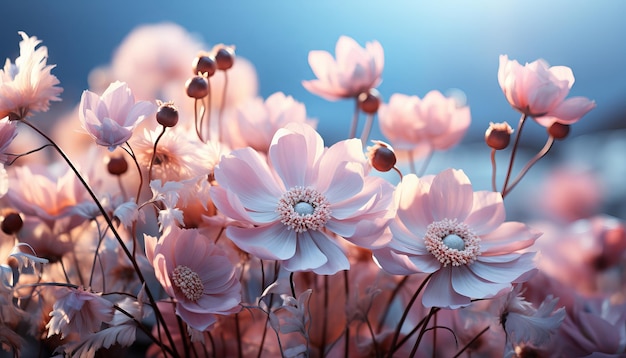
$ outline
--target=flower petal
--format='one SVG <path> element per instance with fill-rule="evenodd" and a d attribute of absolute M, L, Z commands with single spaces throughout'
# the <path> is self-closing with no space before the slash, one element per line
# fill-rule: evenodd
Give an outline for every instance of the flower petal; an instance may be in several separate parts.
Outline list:
<path fill-rule="evenodd" d="M 296 232 L 289 230 L 286 226 L 279 222 L 266 226 L 250 228 L 242 228 L 230 226 L 226 230 L 226 235 L 241 249 L 262 259 L 279 260 L 287 260 L 295 255 L 298 238 Z"/>
<path fill-rule="evenodd" d="M 471 183 L 468 178 L 462 170 L 451 169 L 447 169 L 438 174 L 433 180 L 428 197 L 429 204 L 432 211 L 433 219 L 437 221 L 444 219 L 456 219 L 460 222 L 465 220 L 472 208 L 473 204 L 473 191 Z"/>
<path fill-rule="evenodd" d="M 501 194 L 496 192 L 480 191 L 474 193 L 472 211 L 464 221 L 476 235 L 481 235 L 493 231 L 504 222 L 506 214 Z"/>
<path fill-rule="evenodd" d="M 433 274 L 425 289 L 422 300 L 423 305 L 426 307 L 438 307 L 454 309 L 469 305 L 471 302 L 470 298 L 457 293 L 452 286 L 451 279 L 452 270 L 451 267 L 445 267 Z"/>

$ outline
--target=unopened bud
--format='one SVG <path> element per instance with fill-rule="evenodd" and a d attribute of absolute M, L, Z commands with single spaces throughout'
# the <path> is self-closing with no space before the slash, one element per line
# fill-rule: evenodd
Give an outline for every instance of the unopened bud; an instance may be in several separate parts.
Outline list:
<path fill-rule="evenodd" d="M 373 140 L 374 145 L 367 148 L 368 151 L 367 154 L 369 161 L 373 168 L 381 172 L 386 172 L 394 168 L 397 161 L 395 153 L 390 145 L 384 142 L 376 140 Z"/>
<path fill-rule="evenodd" d="M 509 145 L 510 141 L 511 134 L 513 133 L 513 130 L 508 123 L 504 122 L 500 123 L 496 123 L 490 122 L 489 126 L 485 133 L 485 141 L 489 147 L 496 150 L 500 150 L 504 149 Z"/>
<path fill-rule="evenodd" d="M 172 102 L 166 102 L 164 103 L 160 103 L 159 107 L 156 113 L 156 119 L 159 124 L 165 127 L 171 127 L 175 126 L 178 122 L 179 116 L 177 109 Z"/>
<path fill-rule="evenodd" d="M 556 139 L 560 140 L 565 138 L 568 136 L 570 129 L 570 125 L 558 123 L 559 122 L 554 122 L 547 130 L 549 135 Z"/>
<path fill-rule="evenodd" d="M 369 91 L 361 93 L 357 98 L 360 110 L 368 114 L 374 114 L 378 111 L 381 101 L 380 93 L 375 89 L 370 89 Z"/>
<path fill-rule="evenodd" d="M 201 99 L 207 96 L 209 92 L 209 86 L 208 81 L 205 77 L 201 76 L 195 76 L 186 81 L 185 87 L 187 95 L 192 98 Z"/>
<path fill-rule="evenodd" d="M 218 45 L 217 51 L 215 53 L 215 58 L 217 69 L 224 71 L 229 69 L 233 66 L 235 59 L 235 50 L 233 46 Z"/>
<path fill-rule="evenodd" d="M 217 65 L 214 57 L 204 54 L 200 54 L 193 60 L 192 67 L 193 74 L 195 75 L 199 73 L 205 74 L 207 77 L 211 77 L 215 72 L 217 68 Z"/>
<path fill-rule="evenodd" d="M 120 157 L 110 157 L 108 162 L 107 165 L 107 169 L 110 174 L 115 175 L 121 175 L 125 173 L 128 169 L 128 164 L 126 160 L 123 156 L 118 156 Z"/>
<path fill-rule="evenodd" d="M 18 213 L 14 212 L 7 214 L 4 218 L 0 227 L 3 232 L 8 235 L 13 235 L 17 233 L 23 226 L 23 221 L 21 217 Z"/>

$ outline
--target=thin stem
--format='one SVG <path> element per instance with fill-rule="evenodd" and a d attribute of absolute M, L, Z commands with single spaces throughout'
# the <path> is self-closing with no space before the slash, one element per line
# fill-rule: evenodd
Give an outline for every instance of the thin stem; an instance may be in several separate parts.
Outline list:
<path fill-rule="evenodd" d="M 327 328 L 328 322 L 327 316 L 328 316 L 329 292 L 329 282 L 328 275 L 324 275 L 324 283 L 323 300 L 324 304 L 323 317 L 322 334 L 320 346 L 320 355 L 322 358 L 325 356 Z"/>
<path fill-rule="evenodd" d="M 362 131 L 361 138 L 363 148 L 365 148 L 368 139 L 371 131 L 374 119 L 374 114 L 368 114 L 366 118 L 366 123 L 365 121 L 364 127 Z"/>
<path fill-rule="evenodd" d="M 139 164 L 132 148 L 128 142 L 126 142 L 126 147 L 122 146 L 122 147 L 129 155 L 133 160 L 139 176 L 139 183 L 135 200 L 135 203 L 138 204 L 139 202 L 139 198 L 141 194 L 141 190 L 143 186 L 143 176 L 141 170 L 141 168 Z"/>
<path fill-rule="evenodd" d="M 399 292 L 400 290 L 405 284 L 408 280 L 409 276 L 405 275 L 397 285 L 396 285 L 389 298 L 386 305 L 385 310 L 379 322 L 377 329 L 378 332 L 381 332 L 384 323 L 388 315 L 392 305 L 393 301 Z"/>
<path fill-rule="evenodd" d="M 491 179 L 492 183 L 492 190 L 493 192 L 497 192 L 496 177 L 496 171 L 497 173 L 496 166 L 496 159 L 495 161 L 496 150 L 494 149 L 492 149 L 490 155 L 492 167 L 492 175 Z"/>
<path fill-rule="evenodd" d="M 292 296 L 295 299 L 297 299 L 295 290 L 294 277 L 294 272 L 291 272 L 290 275 L 289 279 Z"/>
<path fill-rule="evenodd" d="M 228 84 L 228 72 L 224 70 L 224 84 L 223 88 L 222 99 L 218 115 L 217 125 L 217 129 L 218 137 L 217 139 L 219 142 L 223 141 L 223 125 L 222 121 L 223 115 L 226 105 L 227 92 Z"/>
<path fill-rule="evenodd" d="M 502 190 L 503 198 L 510 179 L 517 150 L 519 146 L 519 142 L 524 124 L 526 120 L 527 116 L 526 114 L 522 114 L 517 129 L 513 147 L 511 153 L 509 165 Z"/>
<path fill-rule="evenodd" d="M 424 323 L 421 328 L 416 342 L 413 347 L 409 357 L 412 358 L 414 357 L 420 344 L 423 337 L 426 331 L 426 328 L 431 318 L 438 312 L 438 308 L 434 307 L 432 307 L 429 312 Z M 434 343 L 433 345 L 433 349 L 435 347 Z"/>
<path fill-rule="evenodd" d="M 433 274 L 431 273 L 424 279 L 412 297 L 407 305 L 399 322 L 394 333 L 394 336 L 391 343 L 388 357 L 391 358 L 393 354 L 398 347 L 395 346 L 398 341 L 398 339 L 405 321 L 408 316 L 410 309 L 416 300 L 418 296 L 426 285 L 427 282 L 429 281 Z"/>
<path fill-rule="evenodd" d="M 210 128 L 211 106 L 211 88 L 209 78 L 207 78 L 207 81 L 208 93 L 206 97 L 206 102 L 205 109 L 203 114 L 206 114 L 207 116 L 208 136 L 210 141 Z M 203 133 L 204 123 L 203 125 L 204 119 L 204 115 L 200 118 L 198 129 L 199 133 Z M 202 136 L 200 136 L 200 140 L 204 142 L 202 139 Z"/>
<path fill-rule="evenodd" d="M 51 146 L 51 144 L 46 144 L 42 146 L 24 153 L 19 154 L 7 153 L 2 153 L 5 155 L 10 156 L 14 156 L 15 158 L 5 164 L 8 166 L 12 165 L 15 161 L 22 157 L 39 151 L 47 147 Z"/>
<path fill-rule="evenodd" d="M 355 109 L 350 129 L 348 138 L 350 139 L 356 137 L 356 134 L 359 116 L 359 106 L 358 99 L 359 98 L 355 97 Z"/>
<path fill-rule="evenodd" d="M 434 150 L 430 149 L 427 155 L 423 161 L 419 171 L 417 175 L 419 177 L 423 176 L 434 154 Z"/>
<path fill-rule="evenodd" d="M 416 171 L 414 155 L 412 150 L 409 150 L 407 151 L 409 160 L 410 173 L 417 175 L 417 171 Z"/>
<path fill-rule="evenodd" d="M 194 125 L 196 132 L 197 135 L 200 141 L 204 142 L 204 141 L 201 129 L 201 125 L 205 112 L 204 106 L 203 105 L 200 109 L 200 114 L 198 117 L 198 104 L 200 101 L 199 99 L 195 99 L 194 102 Z"/>
<path fill-rule="evenodd" d="M 457 358 L 458 357 L 465 351 L 485 333 L 486 333 L 490 326 L 487 326 L 480 332 L 469 342 L 455 355 L 454 356 L 453 358 Z"/>
<path fill-rule="evenodd" d="M 509 187 L 503 188 L 502 196 L 503 198 L 510 193 L 513 189 L 521 180 L 524 176 L 530 169 L 535 164 L 548 153 L 552 146 L 554 142 L 554 137 L 550 136 L 547 140 L 543 148 L 528 162 L 513 181 Z"/>
<path fill-rule="evenodd" d="M 350 290 L 349 289 L 349 279 L 348 270 L 343 270 L 344 280 L 344 291 L 346 302 L 347 303 L 349 299 Z M 349 353 L 349 343 L 350 333 L 349 322 L 346 322 L 345 339 L 344 353 L 344 357 L 348 357 Z M 375 345 L 376 351 L 377 352 L 376 342 L 374 336 L 370 322 L 367 320 L 367 324 L 372 334 L 372 338 Z"/>
<path fill-rule="evenodd" d="M 66 154 L 51 138 L 38 128 L 25 119 L 23 117 L 20 121 L 35 131 L 50 143 L 67 164 L 74 173 L 95 203 L 105 220 L 108 226 L 121 247 L 124 253 L 129 259 L 141 283 L 145 284 L 146 281 L 137 262 L 129 251 L 120 235 L 116 229 L 111 219 L 97 197 L 95 193 Z M 156 302 L 149 288 L 145 285 L 145 291 L 157 317 L 157 319 L 165 325 L 165 321 L 163 316 L 156 306 Z M 168 329 L 166 329 L 166 334 L 171 345 L 174 347 L 174 342 Z"/>
<path fill-rule="evenodd" d="M 163 126 L 162 125 L 162 130 L 160 134 L 157 137 L 154 143 L 153 147 L 153 151 L 149 165 L 148 172 L 148 182 L 149 184 L 152 180 L 152 170 L 157 153 L 157 146 L 159 141 L 165 133 L 167 127 Z"/>

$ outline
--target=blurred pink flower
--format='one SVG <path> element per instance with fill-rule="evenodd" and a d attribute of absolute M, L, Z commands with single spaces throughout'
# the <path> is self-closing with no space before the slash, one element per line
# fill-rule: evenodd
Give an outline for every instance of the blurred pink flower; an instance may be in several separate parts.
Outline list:
<path fill-rule="evenodd" d="M 307 123 L 315 128 L 316 122 L 307 118 L 305 105 L 297 101 L 291 96 L 287 96 L 281 92 L 276 92 L 268 97 L 265 101 L 258 97 L 250 100 L 237 107 L 237 119 L 241 143 L 233 147 L 238 148 L 249 146 L 258 151 L 267 153 L 273 137 L 276 131 L 291 122 L 302 123 Z M 249 129 L 254 127 L 254 131 Z"/>
<path fill-rule="evenodd" d="M 457 100 L 451 97 L 446 97 L 437 90 L 428 92 L 422 100 L 416 96 L 410 96 L 402 94 L 392 94 L 388 104 L 382 104 L 379 110 L 379 124 L 382 132 L 389 140 L 396 150 L 413 151 L 416 158 L 427 154 L 433 150 L 446 150 L 459 143 L 465 134 L 471 122 L 470 108 L 466 106 L 459 106 Z"/>
<path fill-rule="evenodd" d="M 240 309 L 239 304 L 241 300 L 241 285 L 238 279 L 237 271 L 222 249 L 217 246 L 208 238 L 199 233 L 196 229 L 183 230 L 175 226 L 169 226 L 159 240 L 146 236 L 146 256 L 153 264 L 156 277 L 166 291 L 169 296 L 177 300 L 176 312 L 188 325 L 197 330 L 202 331 L 207 329 L 217 321 L 216 315 L 235 313 Z"/>
<path fill-rule="evenodd" d="M 117 81 L 110 84 L 101 97 L 89 90 L 83 91 L 79 109 L 79 116 L 83 129 L 95 139 L 97 144 L 108 147 L 111 151 L 128 140 L 132 135 L 133 129 L 147 116 L 156 112 L 157 108 L 156 104 L 146 101 L 135 102 L 135 98 L 126 83 Z"/>
<path fill-rule="evenodd" d="M 52 311 L 50 314 L 51 319 L 46 326 L 48 329 L 48 338 L 59 333 L 62 339 L 72 334 L 77 334 L 81 335 L 96 332 L 100 330 L 102 324 L 112 320 L 114 310 L 111 302 L 101 297 L 101 294 L 96 294 L 88 291 L 81 288 L 77 289 L 65 287 L 58 287 L 55 292 L 55 299 Z"/>
<path fill-rule="evenodd" d="M 40 112 L 48 110 L 50 101 L 60 101 L 59 95 L 63 90 L 57 86 L 60 82 L 50 71 L 56 66 L 47 64 L 48 52 L 46 46 L 36 47 L 42 42 L 35 37 L 30 37 L 25 33 L 20 31 L 19 35 L 23 38 L 20 44 L 20 55 L 13 64 L 7 59 L 3 70 L 0 70 L 0 118 L 14 113 L 21 117 L 28 115 L 35 111 Z"/>
<path fill-rule="evenodd" d="M 3 163 L 7 162 L 8 157 L 5 153 L 9 146 L 17 135 L 17 127 L 15 122 L 9 120 L 8 116 L 0 119 L 0 162 Z"/>
<path fill-rule="evenodd" d="M 392 195 L 392 186 L 381 178 L 366 175 L 367 162 L 363 153 L 360 139 L 350 139 L 339 142 L 329 148 L 325 148 L 321 136 L 307 124 L 291 123 L 276 132 L 269 150 L 269 165 L 262 156 L 251 148 L 240 149 L 223 158 L 215 170 L 215 177 L 219 185 L 212 188 L 211 195 L 218 210 L 230 218 L 251 225 L 244 227 L 227 226 L 226 234 L 240 248 L 262 259 L 281 260 L 283 267 L 289 271 L 312 271 L 319 274 L 332 274 L 349 268 L 349 262 L 337 236 L 347 239 L 359 246 L 370 247 L 384 244 L 382 234 L 392 214 L 388 209 Z"/>
<path fill-rule="evenodd" d="M 379 42 L 375 41 L 367 43 L 364 49 L 353 39 L 342 35 L 337 42 L 335 51 L 336 61 L 329 52 L 317 50 L 309 52 L 308 62 L 317 78 L 317 80 L 302 81 L 303 86 L 312 93 L 329 100 L 337 100 L 343 98 L 356 97 L 360 94 L 376 87 L 381 81 L 381 75 L 384 64 L 384 54 L 383 49 Z"/>
<path fill-rule="evenodd" d="M 540 59 L 522 66 L 515 60 L 509 60 L 507 55 L 501 55 L 499 59 L 498 80 L 506 98 L 512 107 L 524 114 L 532 117 L 542 126 L 547 127 L 556 122 L 563 124 L 573 124 L 595 107 L 595 102 L 583 97 L 573 97 L 565 100 L 574 82 L 573 70 L 565 66 L 549 66 L 544 60 Z"/>
<path fill-rule="evenodd" d="M 484 191 L 473 192 L 472 185 L 462 170 L 447 169 L 430 180 L 410 174 L 404 177 L 396 190 L 397 216 L 390 226 L 393 236 L 387 248 L 375 251 L 377 262 L 389 273 L 406 275 L 420 272 L 433 274 L 423 293 L 423 304 L 427 307 L 441 307 L 456 308 L 468 305 L 472 299 L 489 298 L 518 280 L 534 269 L 533 252 L 522 253 L 518 251 L 530 247 L 540 234 L 519 222 L 505 222 L 505 209 L 500 193 Z"/>

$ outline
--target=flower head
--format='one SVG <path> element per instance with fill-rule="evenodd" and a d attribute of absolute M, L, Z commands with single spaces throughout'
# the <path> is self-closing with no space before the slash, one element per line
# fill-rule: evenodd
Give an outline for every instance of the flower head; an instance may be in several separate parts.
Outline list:
<path fill-rule="evenodd" d="M 10 121 L 8 116 L 0 119 L 0 162 L 5 163 L 9 157 L 4 153 L 17 135 L 17 127 L 15 121 Z"/>
<path fill-rule="evenodd" d="M 292 123 L 276 132 L 269 150 L 269 165 L 263 157 L 250 148 L 240 149 L 223 158 L 215 170 L 215 177 L 219 185 L 212 188 L 211 195 L 217 209 L 230 218 L 250 225 L 241 227 L 229 226 L 226 230 L 227 236 L 240 248 L 262 259 L 282 260 L 284 268 L 290 271 L 312 271 L 319 274 L 331 274 L 349 268 L 349 262 L 336 236 L 340 236 L 364 247 L 382 245 L 382 233 L 390 217 L 391 185 L 379 178 L 364 175 L 367 165 L 360 140 L 354 139 L 346 140 L 324 149 L 323 141 L 319 134 L 308 125 Z"/>
<path fill-rule="evenodd" d="M 236 274 L 235 268 L 221 248 L 212 243 L 208 238 L 202 235 L 196 229 L 184 230 L 171 226 L 154 246 L 147 245 L 147 257 L 154 265 L 156 277 L 169 295 L 177 300 L 176 313 L 192 328 L 203 331 L 216 322 L 216 314 L 228 314 L 238 311 L 241 298 L 241 286 Z"/>
<path fill-rule="evenodd" d="M 386 250 L 376 251 L 376 257 L 381 267 L 392 274 L 431 273 L 431 277 L 424 291 L 423 302 L 426 307 L 443 307 L 456 308 L 468 305 L 473 298 L 490 298 L 534 268 L 532 252 L 520 253 L 519 250 L 530 247 L 540 234 L 519 222 L 504 222 L 506 212 L 500 193 L 483 191 L 474 192 L 469 180 L 462 170 L 447 169 L 430 180 L 412 175 L 405 176 L 396 190 L 397 218 L 390 226 L 393 237 Z"/>
<path fill-rule="evenodd" d="M 145 101 L 135 102 L 135 98 L 126 83 L 117 81 L 111 84 L 101 96 L 87 90 L 83 92 L 81 99 L 79 110 L 79 116 L 83 129 L 95 139 L 97 144 L 108 147 L 111 151 L 128 140 L 132 135 L 133 129 L 147 116 L 155 113 L 157 108 L 155 104 L 150 102 Z"/>
<path fill-rule="evenodd" d="M 545 127 L 549 127 L 552 123 L 557 122 L 563 124 L 573 124 L 588 112 L 595 107 L 595 102 L 583 97 L 573 97 L 565 100 L 574 82 L 573 73 L 569 67 L 563 66 L 549 66 L 544 60 L 540 59 L 522 66 L 515 60 L 509 60 L 507 55 L 501 55 L 498 73 L 498 81 L 508 101 L 512 107 L 524 114 L 532 117 L 540 124 Z"/>
<path fill-rule="evenodd" d="M 62 338 L 74 333 L 82 334 L 91 333 L 99 331 L 102 323 L 111 321 L 113 317 L 113 304 L 97 294 L 81 289 L 75 289 L 63 287 L 57 290 L 56 299 L 50 314 L 51 319 L 46 326 L 48 329 L 48 337 L 56 334 L 60 334 Z"/>
<path fill-rule="evenodd" d="M 384 53 L 382 47 L 378 41 L 368 42 L 364 49 L 352 38 L 342 35 L 337 42 L 335 51 L 336 59 L 327 51 L 310 51 L 308 60 L 317 80 L 303 81 L 303 86 L 310 92 L 330 100 L 337 100 L 343 98 L 356 97 L 380 84 L 384 61 Z"/>
<path fill-rule="evenodd" d="M 42 112 L 48 110 L 50 101 L 60 101 L 58 95 L 62 92 L 62 88 L 56 86 L 61 82 L 50 72 L 56 66 L 47 64 L 48 52 L 46 46 L 36 47 L 42 42 L 35 37 L 30 37 L 25 33 L 20 31 L 19 35 L 23 38 L 20 44 L 20 55 L 13 64 L 7 59 L 3 70 L 0 70 L 0 119 L 12 113 L 22 116 L 26 116 L 32 112 Z"/>
<path fill-rule="evenodd" d="M 465 134 L 471 122 L 470 107 L 464 106 L 459 107 L 456 99 L 445 97 L 440 91 L 429 91 L 422 100 L 416 96 L 410 96 L 402 94 L 393 94 L 387 104 L 383 104 L 379 110 L 379 120 L 381 131 L 397 150 L 406 150 L 426 154 L 433 150 L 446 150 L 459 143 Z"/>

